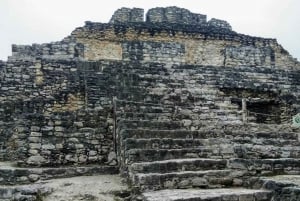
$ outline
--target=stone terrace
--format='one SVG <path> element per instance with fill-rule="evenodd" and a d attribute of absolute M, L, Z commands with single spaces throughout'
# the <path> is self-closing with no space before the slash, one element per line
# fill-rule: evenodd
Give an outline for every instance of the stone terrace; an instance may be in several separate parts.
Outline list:
<path fill-rule="evenodd" d="M 297 192 L 297 187 L 291 182 L 284 184 L 269 176 L 278 175 L 285 175 L 289 178 L 297 177 L 300 171 L 299 148 L 299 129 L 294 129 L 287 125 L 244 123 L 230 124 L 215 123 L 203 121 L 197 130 L 191 130 L 192 124 L 185 121 L 176 120 L 178 114 L 170 115 L 170 107 L 165 107 L 147 104 L 143 105 L 136 102 L 136 114 L 132 111 L 118 113 L 117 124 L 117 136 L 119 136 L 119 155 L 121 164 L 121 173 L 128 177 L 128 181 L 132 186 L 134 191 L 138 196 L 134 199 L 141 200 L 251 200 L 255 201 L 270 200 L 287 200 L 298 195 L 284 197 L 282 193 L 291 188 L 293 192 Z M 117 100 L 117 108 L 123 109 L 124 102 Z M 278 186 L 276 192 L 273 186 Z"/>

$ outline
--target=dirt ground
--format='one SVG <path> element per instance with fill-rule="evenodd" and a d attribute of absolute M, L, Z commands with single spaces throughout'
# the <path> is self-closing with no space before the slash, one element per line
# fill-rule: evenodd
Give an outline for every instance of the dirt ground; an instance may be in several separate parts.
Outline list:
<path fill-rule="evenodd" d="M 43 201 L 104 201 L 110 201 L 123 200 L 118 197 L 119 195 L 128 193 L 128 189 L 127 185 L 122 182 L 122 178 L 117 175 L 102 175 L 98 176 L 87 176 L 68 178 L 61 179 L 57 179 L 45 181 L 41 184 L 45 187 L 51 189 L 52 193 L 51 193 L 43 198 Z"/>

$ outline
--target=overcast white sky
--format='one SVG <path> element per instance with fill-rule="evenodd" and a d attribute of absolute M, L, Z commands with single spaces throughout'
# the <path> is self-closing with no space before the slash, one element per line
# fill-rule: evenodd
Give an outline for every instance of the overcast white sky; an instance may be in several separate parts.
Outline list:
<path fill-rule="evenodd" d="M 207 15 L 209 20 L 212 17 L 226 20 L 230 23 L 235 31 L 246 34 L 256 36 L 272 38 L 276 38 L 280 44 L 291 53 L 293 57 L 300 59 L 300 0 L 144 0 L 109 0 L 105 1 L 97 0 L 0 0 L 0 60 L 6 60 L 7 56 L 11 55 L 11 44 L 21 44 L 44 43 L 60 40 L 70 34 L 76 27 L 83 26 L 85 21 L 104 22 L 108 22 L 114 11 L 122 7 L 137 7 L 144 8 L 146 12 L 150 8 L 157 7 L 176 6 L 186 8 L 193 12 Z"/>

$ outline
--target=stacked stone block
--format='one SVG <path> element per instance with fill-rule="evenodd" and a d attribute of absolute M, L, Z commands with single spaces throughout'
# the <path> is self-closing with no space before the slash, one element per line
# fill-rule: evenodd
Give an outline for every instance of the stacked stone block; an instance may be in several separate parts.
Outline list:
<path fill-rule="evenodd" d="M 171 23 L 186 24 L 193 25 L 204 25 L 206 22 L 206 15 L 197 14 L 193 13 L 186 9 L 175 7 L 168 7 L 164 8 L 160 7 L 158 8 L 154 8 L 149 10 L 146 15 L 146 22 L 153 23 L 162 23 L 160 22 Z"/>
<path fill-rule="evenodd" d="M 58 42 L 54 42 L 45 44 L 43 44 L 23 45 L 12 45 L 12 54 L 13 55 L 8 58 L 10 61 L 16 61 L 20 60 L 29 61 L 33 61 L 37 59 L 59 60 L 69 60 L 82 56 L 82 47 L 80 44 L 76 44 L 76 43 L 70 36 L 68 39 L 68 37 L 63 40 Z"/>
<path fill-rule="evenodd" d="M 123 7 L 123 8 L 117 10 L 113 15 L 109 22 L 110 23 L 116 23 L 114 24 L 120 23 L 137 22 L 143 22 L 144 20 L 144 10 L 140 8 L 134 8 L 132 9 Z"/>
<path fill-rule="evenodd" d="M 230 24 L 226 21 L 214 18 L 213 18 L 208 21 L 208 25 L 211 26 L 217 27 L 225 29 L 232 30 L 232 28 Z"/>

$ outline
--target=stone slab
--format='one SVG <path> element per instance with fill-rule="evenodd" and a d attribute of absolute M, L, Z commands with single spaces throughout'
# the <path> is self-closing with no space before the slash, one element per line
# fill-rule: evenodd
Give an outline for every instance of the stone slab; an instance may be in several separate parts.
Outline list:
<path fill-rule="evenodd" d="M 200 200 L 198 201 L 207 200 L 229 200 L 252 201 L 265 201 L 270 200 L 271 195 L 271 191 L 263 190 L 253 190 L 247 189 L 238 188 L 234 189 L 171 189 L 151 192 L 143 193 L 144 201 L 169 201 Z M 223 199 L 215 199 L 217 198 L 225 198 Z M 245 199 L 246 197 L 250 199 Z"/>

